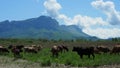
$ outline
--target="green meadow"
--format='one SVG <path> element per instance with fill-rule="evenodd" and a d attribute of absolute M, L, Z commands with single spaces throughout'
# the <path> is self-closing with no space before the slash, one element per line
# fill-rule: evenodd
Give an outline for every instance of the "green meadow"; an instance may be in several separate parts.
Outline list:
<path fill-rule="evenodd" d="M 105 65 L 120 64 L 120 54 L 108 54 L 110 53 L 103 54 L 105 53 L 99 54 L 95 54 L 95 58 L 93 60 L 92 55 L 90 59 L 89 60 L 88 56 L 84 55 L 82 60 L 76 52 L 72 52 L 72 47 L 75 46 L 80 46 L 84 45 L 89 46 L 93 46 L 93 45 L 95 46 L 99 44 L 104 45 L 106 45 L 110 47 L 108 48 L 112 48 L 112 45 L 115 45 L 119 43 L 119 41 L 105 41 L 107 40 L 101 41 L 88 41 L 84 40 L 83 42 L 83 40 L 75 41 L 71 40 L 73 41 L 64 41 L 58 40 L 60 41 L 51 40 L 53 41 L 44 40 L 40 41 L 42 40 L 22 40 L 24 39 L 20 40 L 6 39 L 8 40 L 3 39 L 5 40 L 0 40 L 0 44 L 3 45 L 5 45 L 6 48 L 9 44 L 20 44 L 28 46 L 34 44 L 38 45 L 42 45 L 43 47 L 43 49 L 36 54 L 32 53 L 27 53 L 23 52 L 21 53 L 22 57 L 17 59 L 22 59 L 35 63 L 40 63 L 41 66 L 51 66 L 53 64 L 59 65 L 60 64 L 69 65 L 73 67 L 82 67 L 86 66 L 90 67 L 91 66 L 93 67 L 98 66 Z M 68 46 L 69 50 L 68 52 L 59 53 L 59 56 L 57 57 L 53 57 L 50 51 L 51 46 L 56 45 L 60 45 L 63 44 L 67 46 Z M 13 56 L 13 54 L 11 53 L 7 53 L 9 54 L 0 54 L 0 56 L 14 57 Z"/>

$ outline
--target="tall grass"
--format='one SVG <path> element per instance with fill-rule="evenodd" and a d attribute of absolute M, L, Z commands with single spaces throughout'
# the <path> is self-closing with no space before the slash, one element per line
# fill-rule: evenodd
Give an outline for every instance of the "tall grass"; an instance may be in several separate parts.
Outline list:
<path fill-rule="evenodd" d="M 105 54 L 95 54 L 95 58 L 93 60 L 92 55 L 90 59 L 88 58 L 89 57 L 84 55 L 82 60 L 76 52 L 69 51 L 69 52 L 61 53 L 60 52 L 58 57 L 53 57 L 51 53 L 49 48 L 44 48 L 46 49 L 43 49 L 39 52 L 37 54 L 31 53 L 21 53 L 22 57 L 22 58 L 19 59 L 24 59 L 29 61 L 32 62 L 40 63 L 42 67 L 43 66 L 50 66 L 52 64 L 56 64 L 56 65 L 60 64 L 64 64 L 67 65 L 80 67 L 83 66 L 92 66 L 107 65 L 116 64 L 120 64 L 120 55 L 110 54 L 109 53 Z M 9 54 L 1 54 L 1 56 L 3 56 L 14 57 L 12 53 L 7 53 Z"/>
<path fill-rule="evenodd" d="M 107 54 L 103 54 L 99 55 L 101 54 L 96 54 L 95 57 L 95 59 L 92 58 L 92 56 L 89 60 L 88 56 L 84 56 L 82 60 L 76 52 L 69 51 L 69 52 L 61 53 L 60 52 L 58 57 L 52 57 L 52 54 L 50 53 L 50 49 L 46 48 L 47 49 L 44 49 L 37 54 L 28 53 L 24 53 L 23 55 L 23 59 L 24 58 L 29 61 L 41 63 L 42 66 L 50 66 L 52 63 L 57 64 L 62 64 L 74 66 L 94 66 L 105 65 L 116 64 L 120 64 L 120 55 L 116 55 L 112 54 L 114 55 Z"/>
<path fill-rule="evenodd" d="M 21 53 L 22 57 L 22 58 L 19 59 L 23 59 L 33 62 L 42 64 L 40 65 L 43 66 L 50 66 L 52 64 L 57 64 L 55 65 L 62 64 L 78 67 L 85 66 L 94 66 L 107 65 L 116 64 L 120 64 L 120 55 L 116 54 L 117 55 L 113 54 L 108 54 L 110 53 L 106 54 L 95 54 L 95 58 L 93 60 L 92 55 L 90 59 L 88 58 L 89 57 L 84 55 L 82 60 L 76 52 L 69 51 L 69 52 L 61 53 L 60 52 L 58 57 L 53 57 L 51 53 L 49 48 L 45 48 L 43 49 L 36 54 L 34 53 Z M 0 54 L 0 56 L 3 56 L 14 57 L 12 53 L 7 53 L 9 54 Z"/>

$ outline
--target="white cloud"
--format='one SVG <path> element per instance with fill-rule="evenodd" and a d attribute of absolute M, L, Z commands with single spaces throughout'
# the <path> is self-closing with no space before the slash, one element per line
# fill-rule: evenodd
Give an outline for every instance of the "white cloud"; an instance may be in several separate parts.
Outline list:
<path fill-rule="evenodd" d="M 55 18 L 59 15 L 59 10 L 62 8 L 60 4 L 56 2 L 58 1 L 54 0 L 46 0 L 44 3 L 45 9 L 46 7 L 46 12 L 51 16 Z"/>
<path fill-rule="evenodd" d="M 73 18 L 73 22 L 77 22 L 79 26 L 81 26 L 83 28 L 87 28 L 95 26 L 104 26 L 108 24 L 107 22 L 103 21 L 101 17 L 91 18 L 93 17 L 85 16 L 77 15 Z"/>
<path fill-rule="evenodd" d="M 76 25 L 80 27 L 83 31 L 84 32 L 92 36 L 96 36 L 103 39 L 115 37 L 120 37 L 120 28 L 117 28 L 114 26 L 120 24 L 120 12 L 119 12 L 115 10 L 115 6 L 113 2 L 109 1 L 104 2 L 103 0 L 96 0 L 91 3 L 92 6 L 103 11 L 107 16 L 107 19 L 105 20 L 102 19 L 102 17 L 98 17 L 94 18 L 89 16 L 85 16 L 79 15 L 81 14 L 76 15 L 72 18 L 69 17 L 64 14 L 60 13 L 59 10 L 63 8 L 62 7 L 57 1 L 58 0 L 46 0 L 44 3 L 44 4 L 47 14 L 54 18 L 59 19 L 57 20 L 61 20 L 63 21 L 65 25 Z M 94 30 L 93 28 L 94 26 Z M 107 28 L 108 27 L 110 28 Z"/>
<path fill-rule="evenodd" d="M 59 13 L 59 10 L 63 7 L 55 0 L 46 0 L 44 3 L 44 5 L 48 14 L 53 17 L 64 21 L 66 25 L 78 25 L 83 28 L 87 28 L 88 27 L 97 25 L 102 26 L 108 24 L 107 22 L 103 21 L 101 17 L 99 17 L 93 18 L 88 16 L 84 16 L 80 15 L 81 14 L 76 15 L 72 18 L 69 17 L 64 14 Z"/>
<path fill-rule="evenodd" d="M 84 32 L 89 35 L 94 36 L 96 36 L 102 39 L 114 38 L 119 37 L 120 37 L 120 29 L 118 28 L 109 28 L 111 29 L 107 28 L 98 28 L 96 29 L 87 28 L 83 29 L 83 31 Z"/>
<path fill-rule="evenodd" d="M 76 15 L 72 18 L 65 16 L 67 15 L 61 14 L 60 14 L 58 18 L 59 19 L 63 20 L 64 21 L 66 25 L 77 25 L 82 28 L 86 28 L 94 26 L 103 26 L 108 25 L 108 23 L 104 21 L 102 21 L 104 20 L 100 17 L 93 18 L 88 16 Z"/>
<path fill-rule="evenodd" d="M 119 24 L 120 26 L 120 12 L 115 9 L 115 7 L 114 3 L 110 1 L 106 1 L 106 2 L 102 0 L 95 0 L 97 1 L 93 1 L 91 4 L 92 6 L 103 11 L 107 16 L 107 22 L 108 22 L 113 25 L 118 25 Z"/>
<path fill-rule="evenodd" d="M 71 25 L 76 24 L 74 25 L 78 24 L 76 22 L 72 22 L 72 19 L 63 14 L 59 14 L 57 18 L 64 21 L 66 25 Z"/>

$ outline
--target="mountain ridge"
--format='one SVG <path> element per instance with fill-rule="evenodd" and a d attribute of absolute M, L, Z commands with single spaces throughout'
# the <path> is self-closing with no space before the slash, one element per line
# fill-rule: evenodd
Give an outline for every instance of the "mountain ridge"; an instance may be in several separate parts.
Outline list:
<path fill-rule="evenodd" d="M 75 25 L 65 26 L 67 25 L 59 25 L 59 23 L 54 19 L 48 16 L 39 16 L 41 17 L 26 19 L 27 20 L 15 21 L 10 21 L 6 20 L 2 22 L 0 22 L 0 38 L 31 38 L 40 39 L 38 38 L 47 39 L 56 39 L 54 40 L 63 39 L 73 39 L 86 38 L 84 39 L 92 38 L 92 37 L 84 33 L 83 33 L 81 29 Z"/>

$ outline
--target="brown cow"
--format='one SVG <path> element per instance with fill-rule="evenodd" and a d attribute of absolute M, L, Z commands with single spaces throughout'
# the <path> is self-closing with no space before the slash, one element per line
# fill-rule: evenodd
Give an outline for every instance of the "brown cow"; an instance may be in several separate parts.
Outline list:
<path fill-rule="evenodd" d="M 97 46 L 96 48 L 101 52 L 106 53 L 110 52 L 110 49 L 108 47 L 104 46 Z"/>
<path fill-rule="evenodd" d="M 69 50 L 67 46 L 61 45 L 65 53 L 66 50 L 68 53 Z"/>
<path fill-rule="evenodd" d="M 63 52 L 63 48 L 61 45 L 57 46 L 58 50 L 58 51 L 62 53 Z"/>
<path fill-rule="evenodd" d="M 42 50 L 43 47 L 40 45 L 38 45 L 37 48 L 38 51 Z"/>
<path fill-rule="evenodd" d="M 112 53 L 116 54 L 119 54 L 120 52 L 120 45 L 115 45 L 111 51 L 110 54 L 114 54 Z"/>
<path fill-rule="evenodd" d="M 32 47 L 24 47 L 24 52 L 33 53 L 37 53 L 38 51 Z"/>
<path fill-rule="evenodd" d="M 63 45 L 58 45 L 60 46 L 57 46 L 59 50 L 61 53 L 64 52 L 69 51 L 68 47 Z"/>
<path fill-rule="evenodd" d="M 52 55 L 54 57 L 58 57 L 60 51 L 58 47 L 59 46 L 54 45 L 51 49 Z"/>
<path fill-rule="evenodd" d="M 33 53 L 39 53 L 37 52 L 41 49 L 39 48 L 35 45 L 31 45 L 33 46 L 25 47 L 24 48 L 24 52 Z"/>
<path fill-rule="evenodd" d="M 42 50 L 43 47 L 39 45 L 34 45 L 30 46 L 33 47 L 38 51 Z"/>
<path fill-rule="evenodd" d="M 95 46 L 94 48 L 94 53 L 97 54 L 101 54 L 101 53 Z"/>

